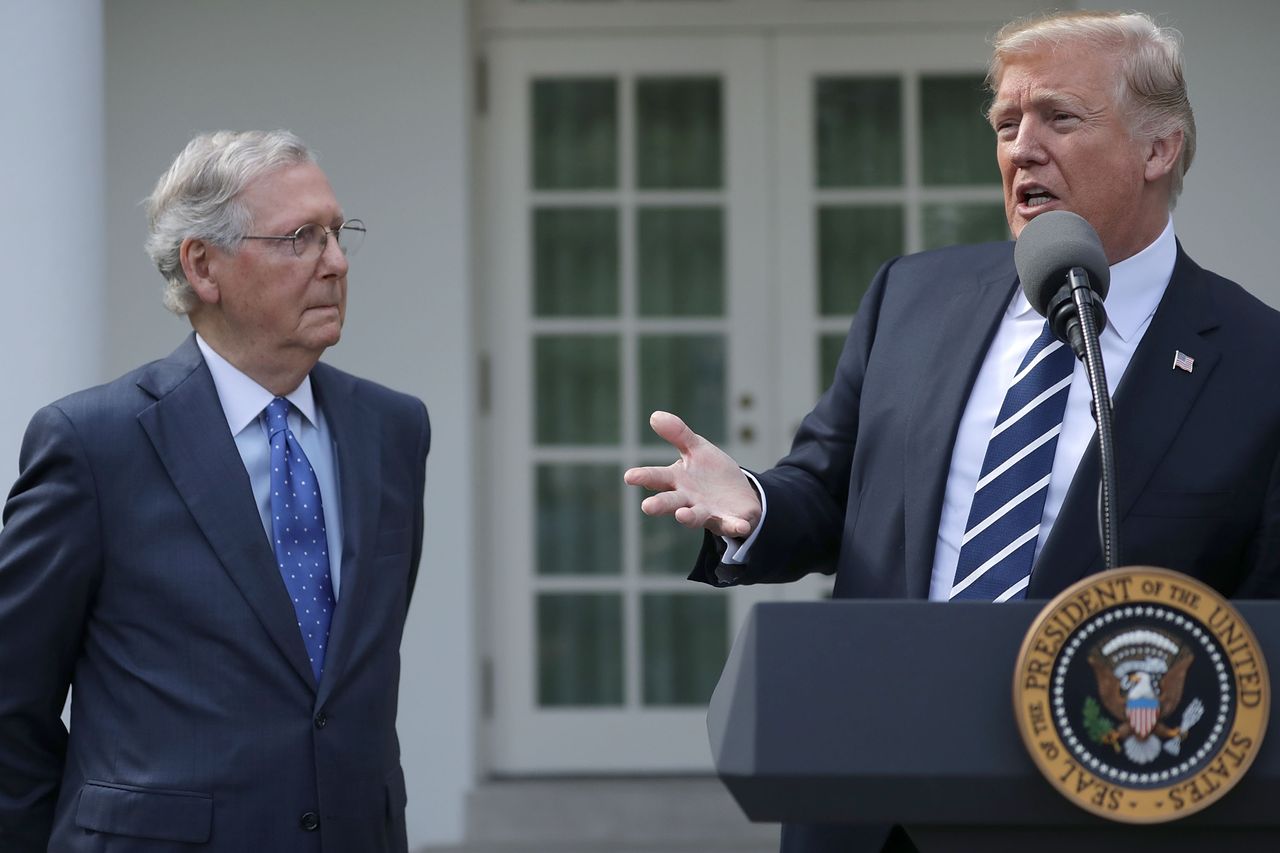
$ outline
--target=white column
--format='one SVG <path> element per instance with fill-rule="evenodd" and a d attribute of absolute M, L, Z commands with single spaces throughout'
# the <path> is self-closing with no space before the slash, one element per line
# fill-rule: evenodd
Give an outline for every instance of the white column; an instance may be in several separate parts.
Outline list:
<path fill-rule="evenodd" d="M 0 274 L 0 457 L 0 494 L 6 494 L 17 473 L 17 455 L 25 425 L 37 407 L 101 379 L 105 251 L 103 198 L 104 53 L 102 0 L 0 0 L 0 75 L 6 82 L 0 133 L 0 239 L 3 245 L 3 270 Z"/>

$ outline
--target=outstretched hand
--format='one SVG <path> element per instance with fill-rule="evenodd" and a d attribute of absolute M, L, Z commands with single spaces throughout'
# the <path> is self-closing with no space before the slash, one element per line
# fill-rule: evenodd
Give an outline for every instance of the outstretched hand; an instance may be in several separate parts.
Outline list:
<path fill-rule="evenodd" d="M 625 472 L 624 481 L 629 485 L 637 485 L 658 493 L 646 498 L 641 505 L 642 511 L 651 516 L 670 515 L 683 526 L 694 529 L 703 528 L 716 535 L 739 539 L 748 537 L 759 522 L 761 509 L 759 497 L 737 463 L 717 446 L 695 433 L 676 415 L 656 410 L 650 417 L 650 424 L 657 435 L 672 445 L 680 453 L 680 459 L 671 465 L 632 468 Z"/>

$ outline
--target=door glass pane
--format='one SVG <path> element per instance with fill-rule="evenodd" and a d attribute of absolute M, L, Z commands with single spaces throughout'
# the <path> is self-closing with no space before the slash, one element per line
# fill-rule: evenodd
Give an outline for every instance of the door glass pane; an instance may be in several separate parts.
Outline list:
<path fill-rule="evenodd" d="M 622 605 L 620 595 L 615 593 L 542 593 L 537 599 L 538 665 L 538 703 L 543 706 L 588 705 L 621 705 L 623 700 L 622 657 Z"/>
<path fill-rule="evenodd" d="M 621 466 L 593 464 L 540 464 L 536 471 L 537 569 L 540 575 L 580 575 L 619 574 L 621 570 L 618 530 L 622 527 L 620 484 L 622 473 Z"/>
<path fill-rule="evenodd" d="M 641 335 L 639 341 L 640 388 L 640 433 L 647 444 L 663 444 L 662 440 L 647 426 L 650 412 L 659 409 L 679 414 L 692 429 L 714 443 L 723 443 L 726 433 L 726 412 L 725 340 L 719 335 Z"/>
<path fill-rule="evenodd" d="M 600 316 L 617 314 L 619 299 L 619 250 L 618 213 L 616 209 L 602 207 L 556 208 L 545 207 L 534 210 L 534 267 L 535 311 L 538 316 Z"/>
<path fill-rule="evenodd" d="M 536 435 L 538 444 L 617 444 L 620 440 L 620 385 L 619 342 L 616 335 L 541 335 L 535 337 Z"/>
<path fill-rule="evenodd" d="M 921 173 L 925 185 L 970 185 L 999 183 L 1000 178 L 995 156 L 995 136 L 983 112 L 990 98 L 981 75 L 925 76 L 921 78 Z"/>
<path fill-rule="evenodd" d="M 594 78 L 542 79 L 532 82 L 532 171 L 534 188 L 553 190 L 617 187 L 618 165 L 617 88 L 614 78 Z"/>
<path fill-rule="evenodd" d="M 951 245 L 1010 240 L 1003 203 L 978 202 L 974 203 L 936 203 L 923 205 L 923 237 L 925 250 Z"/>
<path fill-rule="evenodd" d="M 846 334 L 822 334 L 819 339 L 819 389 L 824 390 L 831 384 L 834 378 L 837 364 L 846 338 Z"/>
<path fill-rule="evenodd" d="M 815 93 L 817 186 L 822 188 L 901 185 L 903 181 L 901 82 L 897 77 L 821 77 L 816 80 Z"/>
<path fill-rule="evenodd" d="M 645 705 L 700 705 L 708 703 L 728 653 L 728 612 L 726 596 L 720 595 L 651 593 L 643 596 L 643 692 Z"/>
<path fill-rule="evenodd" d="M 636 150 L 637 186 L 643 189 L 714 189 L 723 185 L 721 83 L 714 77 L 666 78 L 640 78 L 636 85 Z"/>
<path fill-rule="evenodd" d="M 825 316 L 853 314 L 875 273 L 886 260 L 905 253 L 903 210 L 901 205 L 869 205 L 865 206 L 823 206 L 818 208 L 819 310 Z"/>
<path fill-rule="evenodd" d="M 721 316 L 724 310 L 724 262 L 723 211 L 717 207 L 682 207 L 668 208 L 648 207 L 638 209 L 638 273 L 639 313 L 644 316 Z"/>

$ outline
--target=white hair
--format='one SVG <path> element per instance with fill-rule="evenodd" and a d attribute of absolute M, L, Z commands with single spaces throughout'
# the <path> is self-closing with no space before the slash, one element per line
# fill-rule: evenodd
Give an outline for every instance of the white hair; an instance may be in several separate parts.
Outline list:
<path fill-rule="evenodd" d="M 1118 55 L 1121 72 L 1115 103 L 1128 113 L 1131 131 L 1139 139 L 1154 140 L 1182 132 L 1183 142 L 1179 158 L 1171 173 L 1170 208 L 1175 204 L 1196 151 L 1196 127 L 1183 73 L 1181 34 L 1175 29 L 1160 26 L 1145 12 L 1083 11 L 1058 13 L 1009 22 L 995 36 L 987 83 L 994 92 L 998 87 L 1005 63 L 1014 57 L 1069 44 L 1079 44 Z"/>
<path fill-rule="evenodd" d="M 234 250 L 252 227 L 251 216 L 239 197 L 255 179 L 284 166 L 315 162 L 315 155 L 295 134 L 286 130 L 267 131 L 220 131 L 202 134 L 191 140 L 158 182 L 146 202 L 150 232 L 144 247 L 166 282 L 163 298 L 166 309 L 183 316 L 195 308 L 198 300 L 183 270 L 180 257 L 181 244 L 188 238 L 201 239 L 227 250 Z"/>

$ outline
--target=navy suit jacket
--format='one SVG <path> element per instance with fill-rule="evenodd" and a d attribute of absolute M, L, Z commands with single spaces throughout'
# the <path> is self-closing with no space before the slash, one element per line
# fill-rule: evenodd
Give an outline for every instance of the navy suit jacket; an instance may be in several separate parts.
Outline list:
<path fill-rule="evenodd" d="M 984 357 L 1017 284 L 1011 242 L 951 248 L 899 258 L 880 269 L 854 319 L 831 385 L 801 425 L 789 455 L 758 477 L 769 502 L 765 522 L 744 565 L 719 565 L 723 547 L 708 535 L 690 579 L 711 583 L 785 582 L 813 571 L 836 572 L 835 597 L 923 599 L 929 591 L 943 496 L 959 422 Z M 1272 598 L 1280 594 L 1280 315 L 1229 281 L 1197 266 L 1180 248 L 1169 286 L 1114 396 L 1114 414 L 1122 563 L 1172 568 L 1197 577 L 1230 597 Z M 1047 598 L 1103 566 L 1097 529 L 1098 451 L 1095 437 L 1080 463 L 1056 521 L 1033 567 L 1027 597 Z M 853 851 L 853 839 L 831 840 L 788 826 L 784 851 Z M 1192 372 L 1172 369 L 1175 350 L 1195 358 Z"/>
<path fill-rule="evenodd" d="M 812 571 L 836 572 L 836 597 L 921 599 L 928 595 L 943 496 L 959 422 L 983 359 L 1017 283 L 1010 242 L 947 249 L 899 258 L 881 269 L 858 309 L 831 385 L 802 423 L 789 455 L 758 477 L 769 501 L 766 521 L 743 566 L 719 566 L 719 549 L 707 542 L 690 578 L 714 584 L 725 578 L 738 583 L 790 581 Z M 1114 413 L 1122 561 L 1173 568 L 1199 578 L 1228 596 L 1269 598 L 1280 594 L 1280 316 L 1234 283 L 1197 266 L 1180 248 L 1169 286 L 1115 394 Z M 1097 531 L 1098 452 L 1095 437 L 1079 465 L 1058 518 L 1033 568 L 1027 596 L 1044 599 L 1103 566 Z M 1195 358 L 1192 372 L 1172 368 L 1175 350 Z"/>
<path fill-rule="evenodd" d="M 421 551 L 425 462 L 431 431 L 420 401 L 318 363 L 310 375 L 336 445 L 343 531 L 342 579 L 322 681 L 317 685 L 244 468 L 203 358 L 191 336 L 173 354 L 110 383 L 60 400 L 35 414 L 23 443 L 19 477 L 6 503 L 0 541 L 0 849 L 78 851 L 405 851 L 405 790 L 396 731 L 400 641 Z M 59 718 L 68 686 L 74 688 L 70 737 Z"/>

